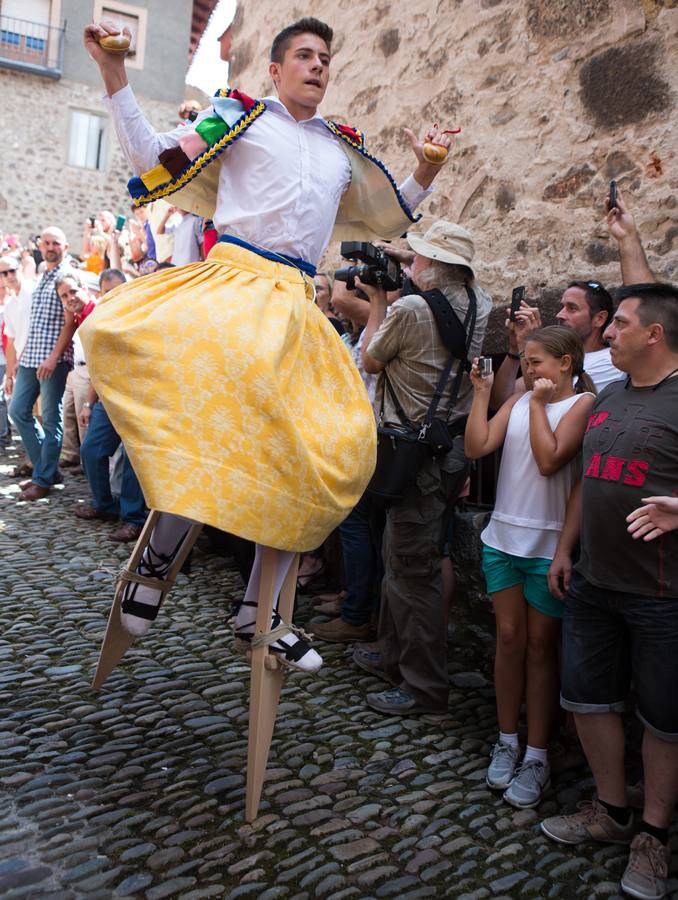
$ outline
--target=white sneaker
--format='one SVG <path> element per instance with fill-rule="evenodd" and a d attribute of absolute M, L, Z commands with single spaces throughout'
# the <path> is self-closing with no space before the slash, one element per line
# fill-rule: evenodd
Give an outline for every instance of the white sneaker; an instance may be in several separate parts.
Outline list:
<path fill-rule="evenodd" d="M 505 790 L 510 785 L 518 764 L 519 747 L 498 741 L 493 748 L 489 765 L 486 776 L 486 785 L 492 789 Z"/>
<path fill-rule="evenodd" d="M 531 759 L 523 762 L 515 775 L 508 788 L 503 795 L 503 799 L 513 806 L 521 809 L 536 807 L 541 801 L 543 794 L 550 786 L 550 770 L 548 766 L 535 759 Z"/>

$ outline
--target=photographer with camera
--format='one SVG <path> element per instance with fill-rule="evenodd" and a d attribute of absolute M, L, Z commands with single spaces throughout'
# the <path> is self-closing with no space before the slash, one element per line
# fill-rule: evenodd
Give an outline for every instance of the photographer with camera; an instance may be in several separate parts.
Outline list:
<path fill-rule="evenodd" d="M 465 483 L 469 466 L 463 450 L 463 430 L 473 394 L 469 378 L 470 360 L 479 354 L 492 304 L 489 295 L 475 283 L 472 265 L 474 250 L 472 234 L 455 224 L 442 220 L 435 222 L 424 235 L 407 238 L 414 255 L 401 298 L 393 303 L 388 318 L 386 289 L 394 289 L 392 275 L 399 268 L 391 259 L 385 275 L 372 277 L 372 270 L 356 274 L 355 283 L 370 299 L 370 313 L 361 350 L 365 371 L 380 375 L 376 404 L 380 428 L 377 470 L 367 491 L 387 505 L 383 547 L 384 574 L 376 650 L 357 646 L 353 656 L 358 665 L 381 676 L 395 686 L 392 690 L 367 695 L 368 705 L 389 715 L 446 711 L 448 698 L 447 631 L 441 572 L 441 549 L 446 513 Z M 396 488 L 393 478 L 398 468 L 404 477 Z"/>

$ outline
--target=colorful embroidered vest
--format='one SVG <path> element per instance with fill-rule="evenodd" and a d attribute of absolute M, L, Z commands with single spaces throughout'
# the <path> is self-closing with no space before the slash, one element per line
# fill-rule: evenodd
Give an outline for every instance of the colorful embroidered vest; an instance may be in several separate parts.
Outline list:
<path fill-rule="evenodd" d="M 207 218 L 213 218 L 217 201 L 219 165 L 211 165 L 228 146 L 238 139 L 267 108 L 264 101 L 252 99 L 237 90 L 225 89 L 215 95 L 212 114 L 203 119 L 180 139 L 179 146 L 161 153 L 158 165 L 144 174 L 129 181 L 128 187 L 135 205 L 140 206 L 172 194 L 172 202 L 182 209 Z M 347 126 L 325 121 L 326 126 L 338 139 L 350 162 L 352 173 L 350 186 L 343 196 L 338 210 L 332 240 L 357 240 L 394 239 L 405 233 L 420 216 L 413 216 L 386 167 L 365 149 L 363 134 Z"/>

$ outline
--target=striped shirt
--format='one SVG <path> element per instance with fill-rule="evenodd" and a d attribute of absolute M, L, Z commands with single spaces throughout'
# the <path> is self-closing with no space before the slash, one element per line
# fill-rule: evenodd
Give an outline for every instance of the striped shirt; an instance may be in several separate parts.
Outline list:
<path fill-rule="evenodd" d="M 409 295 L 396 301 L 370 342 L 368 350 L 370 356 L 383 363 L 394 391 L 408 419 L 417 425 L 424 421 L 438 382 L 450 355 L 442 340 L 430 308 L 424 299 L 416 295 Z M 472 386 L 467 372 L 463 376 L 458 397 L 453 409 L 449 409 L 450 396 L 457 368 L 455 362 L 438 408 L 437 418 L 445 418 L 450 424 L 469 413 L 472 397 Z M 477 301 L 476 325 L 470 347 L 469 359 L 480 355 L 488 319 L 492 306 L 491 298 L 481 287 L 473 285 Z M 463 283 L 446 292 L 446 298 L 463 324 L 468 308 L 468 297 Z M 384 405 L 384 421 L 392 423 L 400 421 L 390 396 L 387 390 Z M 380 376 L 374 408 L 379 412 L 385 379 Z"/>
<path fill-rule="evenodd" d="M 64 309 L 55 289 L 56 278 L 64 269 L 70 267 L 70 260 L 65 260 L 58 266 L 50 270 L 45 270 L 35 287 L 32 297 L 30 322 L 28 338 L 20 362 L 23 367 L 38 368 L 53 351 L 65 322 Z M 65 362 L 72 366 L 73 362 L 73 349 L 71 343 L 57 362 Z"/>

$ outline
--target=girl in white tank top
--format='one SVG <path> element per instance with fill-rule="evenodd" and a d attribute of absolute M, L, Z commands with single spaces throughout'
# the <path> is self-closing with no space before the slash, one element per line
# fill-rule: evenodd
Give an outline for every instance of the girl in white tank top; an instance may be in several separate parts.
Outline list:
<path fill-rule="evenodd" d="M 496 504 L 489 524 L 483 533 L 483 567 L 496 618 L 495 686 L 500 734 L 492 754 L 486 780 L 489 787 L 504 790 L 504 800 L 521 809 L 536 806 L 550 783 L 547 748 L 556 719 L 559 690 L 558 656 L 562 603 L 549 594 L 547 574 L 563 524 L 570 491 L 579 476 L 578 457 L 595 394 L 593 383 L 583 370 L 585 348 L 573 329 L 552 325 L 534 334 L 526 344 L 522 371 L 532 389 L 525 394 L 514 394 L 488 422 L 488 406 L 493 377 L 482 378 L 475 363 L 471 375 L 474 397 L 465 435 L 466 455 L 473 459 L 488 455 L 504 444 L 498 482 Z M 528 720 L 527 749 L 521 764 L 517 733 L 520 708 L 525 693 L 527 698 Z"/>

